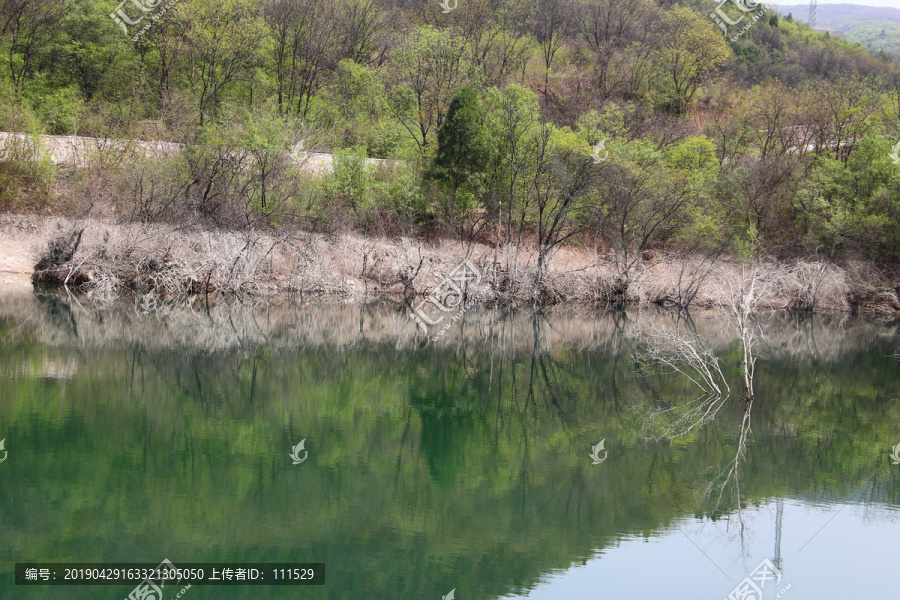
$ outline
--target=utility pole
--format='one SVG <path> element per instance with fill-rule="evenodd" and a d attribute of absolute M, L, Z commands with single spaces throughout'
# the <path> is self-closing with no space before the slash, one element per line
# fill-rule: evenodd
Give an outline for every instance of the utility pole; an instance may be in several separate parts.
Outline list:
<path fill-rule="evenodd" d="M 817 0 L 811 0 L 810 4 L 810 8 L 808 21 L 808 25 L 813 29 L 816 25 L 816 20 Z"/>

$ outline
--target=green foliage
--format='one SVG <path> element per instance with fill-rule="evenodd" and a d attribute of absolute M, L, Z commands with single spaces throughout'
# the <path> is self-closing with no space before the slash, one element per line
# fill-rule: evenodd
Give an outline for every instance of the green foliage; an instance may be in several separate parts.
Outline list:
<path fill-rule="evenodd" d="M 735 44 L 729 45 L 701 2 L 566 2 L 563 20 L 579 27 L 556 27 L 558 6 L 501 0 L 449 15 L 398 6 L 394 14 L 370 0 L 181 0 L 134 43 L 109 16 L 110 6 L 100 0 L 9 0 L 0 7 L 7 25 L 0 34 L 0 130 L 179 141 L 191 146 L 182 163 L 188 201 L 211 211 L 221 199 L 238 216 L 227 222 L 280 221 L 276 206 L 334 215 L 349 207 L 351 227 L 389 213 L 401 219 L 484 217 L 493 231 L 519 228 L 523 236 L 539 220 L 537 204 L 548 182 L 577 178 L 600 140 L 626 174 L 645 169 L 665 190 L 674 182 L 693 195 L 677 226 L 664 231 L 670 244 L 698 238 L 787 252 L 835 244 L 879 257 L 896 255 L 896 193 L 880 156 L 864 138 L 896 137 L 900 98 L 895 65 L 851 43 L 814 32 L 797 19 L 767 13 Z M 302 181 L 283 153 L 310 131 L 317 131 L 315 149 L 354 148 L 338 157 L 339 173 L 326 182 Z M 893 22 L 877 24 L 847 10 L 854 38 L 872 49 L 891 48 L 899 31 Z M 3 193 L 7 199 L 38 186 L 54 168 L 45 162 L 39 175 L 7 170 Z M 401 159 L 405 165 L 374 174 L 359 166 L 361 157 Z M 16 6 L 26 8 L 21 21 L 7 20 Z M 705 124 L 708 138 L 684 136 Z M 607 28 L 617 18 L 622 27 Z"/>
<path fill-rule="evenodd" d="M 347 150 L 335 150 L 334 155 L 334 171 L 326 177 L 325 187 L 332 199 L 339 199 L 346 203 L 355 211 L 364 211 L 371 208 L 372 200 L 371 192 L 373 179 L 372 170 L 366 163 L 365 147 L 358 147 Z"/>
<path fill-rule="evenodd" d="M 822 159 L 798 195 L 797 200 L 802 209 L 801 217 L 808 230 L 806 241 L 809 246 L 824 246 L 828 248 L 845 246 L 862 253 L 872 252 L 884 259 L 900 259 L 900 165 L 893 163 L 890 157 L 891 145 L 886 139 L 876 136 L 868 136 L 862 140 L 860 146 L 845 163 L 832 159 Z"/>
<path fill-rule="evenodd" d="M 416 142 L 423 149 L 428 146 L 435 130 L 440 128 L 451 101 L 459 87 L 466 84 L 473 76 L 473 66 L 468 55 L 465 40 L 456 30 L 422 26 L 415 29 L 398 47 L 392 55 L 392 64 L 395 76 L 400 84 L 390 96 L 388 105 Z"/>
<path fill-rule="evenodd" d="M 626 133 L 625 124 L 625 114 L 621 108 L 615 105 L 609 105 L 603 108 L 602 114 L 592 110 L 579 116 L 575 128 L 588 144 L 593 145 L 604 139 L 614 139 L 624 137 Z"/>
<path fill-rule="evenodd" d="M 882 50 L 896 56 L 900 56 L 900 23 L 881 23 L 877 25 L 862 25 L 853 27 L 847 32 L 846 39 L 861 44 L 871 51 L 878 51 Z"/>
<path fill-rule="evenodd" d="M 447 115 L 438 134 L 438 149 L 431 167 L 425 174 L 426 180 L 434 180 L 451 196 L 456 210 L 469 211 L 485 188 L 485 176 L 488 169 L 496 160 L 492 140 L 488 132 L 487 119 L 481 100 L 472 89 L 464 87 L 459 90 L 451 102 Z"/>
<path fill-rule="evenodd" d="M 24 95 L 33 106 L 35 111 L 47 128 L 48 133 L 58 135 L 67 135 L 77 130 L 77 125 L 84 110 L 84 104 L 83 97 L 78 89 L 74 86 L 45 90 L 35 91 L 35 88 L 43 88 L 43 86 L 29 85 Z"/>
<path fill-rule="evenodd" d="M 678 185 L 688 190 L 691 200 L 685 207 L 683 228 L 679 233 L 681 243 L 690 246 L 701 246 L 714 247 L 721 243 L 723 228 L 722 210 L 714 198 L 715 185 L 718 179 L 720 166 L 715 154 L 715 146 L 707 137 L 703 135 L 689 138 L 675 145 L 666 152 L 665 161 Z"/>
<path fill-rule="evenodd" d="M 753 43 L 747 44 L 738 43 L 733 46 L 733 49 L 740 62 L 746 66 L 752 66 L 760 57 L 762 53 L 761 49 Z"/>
<path fill-rule="evenodd" d="M 655 52 L 654 93 L 658 107 L 680 114 L 685 113 L 708 74 L 725 64 L 732 54 L 721 32 L 712 21 L 687 8 L 677 5 L 665 14 L 659 49 Z"/>
<path fill-rule="evenodd" d="M 682 172 L 686 177 L 697 180 L 701 180 L 707 183 L 713 181 L 718 170 L 718 162 L 716 158 L 714 145 L 705 135 L 689 138 L 677 144 L 666 152 L 666 161 L 668 165 Z"/>

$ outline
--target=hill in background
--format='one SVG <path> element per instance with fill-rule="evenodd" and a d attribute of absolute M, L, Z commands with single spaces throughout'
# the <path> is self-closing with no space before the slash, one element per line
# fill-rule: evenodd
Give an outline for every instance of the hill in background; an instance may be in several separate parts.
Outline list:
<path fill-rule="evenodd" d="M 846 4 L 819 4 L 817 8 L 817 28 L 830 29 L 843 32 L 843 36 L 847 41 L 859 43 L 871 51 L 876 52 L 882 50 L 900 57 L 900 8 L 875 7 Z M 809 4 L 782 5 L 773 3 L 772 5 L 781 15 L 793 14 L 794 18 L 806 22 L 809 14 Z"/>

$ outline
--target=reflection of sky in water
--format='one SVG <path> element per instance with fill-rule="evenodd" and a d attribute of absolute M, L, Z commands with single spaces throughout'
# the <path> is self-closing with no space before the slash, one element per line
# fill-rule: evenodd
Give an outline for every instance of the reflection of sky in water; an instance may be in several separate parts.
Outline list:
<path fill-rule="evenodd" d="M 743 533 L 736 515 L 716 522 L 691 519 L 683 521 L 675 528 L 647 539 L 628 536 L 616 547 L 606 549 L 587 563 L 547 577 L 528 594 L 503 597 L 536 600 L 596 600 L 604 597 L 657 600 L 722 600 L 765 559 L 774 559 L 776 504 L 773 500 L 761 508 L 743 510 Z M 900 510 L 882 505 L 840 504 L 816 504 L 790 500 L 784 502 L 781 543 L 783 577 L 777 588 L 771 581 L 764 587 L 765 599 L 772 598 L 789 583 L 792 587 L 781 597 L 791 599 L 884 599 L 886 590 L 900 591 L 900 579 L 897 574 L 896 549 L 900 534 Z"/>

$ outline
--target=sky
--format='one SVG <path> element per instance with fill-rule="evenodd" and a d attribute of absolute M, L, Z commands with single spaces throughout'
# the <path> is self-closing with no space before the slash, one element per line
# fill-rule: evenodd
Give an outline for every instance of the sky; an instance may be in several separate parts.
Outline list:
<path fill-rule="evenodd" d="M 833 4 L 852 4 L 864 6 L 887 7 L 900 9 L 900 0 L 818 0 L 818 5 Z M 779 6 L 791 6 L 799 4 L 806 4 L 806 2 L 794 0 L 783 0 L 779 2 L 763 2 L 768 5 Z"/>

